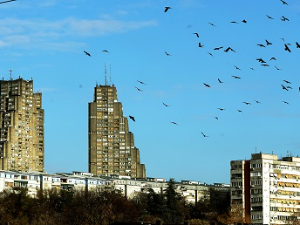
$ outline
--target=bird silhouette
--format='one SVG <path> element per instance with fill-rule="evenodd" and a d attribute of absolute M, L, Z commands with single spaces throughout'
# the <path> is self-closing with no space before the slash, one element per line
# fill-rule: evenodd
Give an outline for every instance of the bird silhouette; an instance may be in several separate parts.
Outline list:
<path fill-rule="evenodd" d="M 135 87 L 138 91 L 142 92 L 142 90 L 135 86 Z"/>
<path fill-rule="evenodd" d="M 241 112 L 243 111 L 239 109 L 236 111 Z"/>
<path fill-rule="evenodd" d="M 272 57 L 271 56 L 270 61 L 272 60 L 276 60 L 276 58 L 274 57 Z"/>
<path fill-rule="evenodd" d="M 223 48 L 223 46 L 219 47 L 217 47 L 212 50 L 219 50 Z"/>
<path fill-rule="evenodd" d="M 145 83 L 139 80 L 136 81 L 140 83 L 144 85 L 145 85 Z"/>
<path fill-rule="evenodd" d="M 214 118 L 217 120 L 220 118 L 216 117 Z"/>
<path fill-rule="evenodd" d="M 85 51 L 83 51 L 87 56 L 91 57 L 91 54 L 89 52 Z"/>
<path fill-rule="evenodd" d="M 218 82 L 221 83 L 225 83 L 223 82 L 222 82 L 218 77 Z"/>
<path fill-rule="evenodd" d="M 203 47 L 205 46 L 203 45 L 199 42 L 198 47 L 202 48 Z"/>
<path fill-rule="evenodd" d="M 265 63 L 263 64 L 261 64 L 261 66 L 268 67 L 270 65 Z"/>
<path fill-rule="evenodd" d="M 281 88 L 287 91 L 289 91 L 287 87 L 283 85 L 280 85 L 283 87 Z"/>
<path fill-rule="evenodd" d="M 254 100 L 256 103 L 260 104 L 262 103 L 257 100 Z"/>
<path fill-rule="evenodd" d="M 296 48 L 300 48 L 300 45 L 297 41 L 296 44 Z"/>
<path fill-rule="evenodd" d="M 241 77 L 237 76 L 231 76 L 236 79 L 241 79 Z"/>
<path fill-rule="evenodd" d="M 169 53 L 165 51 L 165 53 L 167 56 L 171 56 L 171 54 L 169 54 Z"/>
<path fill-rule="evenodd" d="M 251 105 L 251 103 L 247 102 L 242 102 L 247 105 Z"/>
<path fill-rule="evenodd" d="M 269 18 L 267 19 L 274 19 L 274 18 L 268 15 L 265 15 Z"/>
<path fill-rule="evenodd" d="M 203 83 L 205 86 L 210 88 L 211 86 L 205 83 Z"/>
<path fill-rule="evenodd" d="M 288 5 L 288 3 L 283 0 L 279 0 L 285 5 Z"/>
<path fill-rule="evenodd" d="M 129 118 L 135 122 L 135 118 L 133 116 L 129 115 Z"/>
<path fill-rule="evenodd" d="M 289 21 L 289 19 L 287 17 L 283 16 L 280 18 L 282 21 Z"/>
<path fill-rule="evenodd" d="M 240 22 L 244 23 L 247 23 L 247 21 L 245 19 Z"/>
<path fill-rule="evenodd" d="M 194 34 L 198 37 L 196 38 L 199 38 L 199 34 L 196 32 L 192 34 Z"/>
<path fill-rule="evenodd" d="M 208 52 L 207 52 L 210 56 L 214 57 L 212 53 Z"/>
<path fill-rule="evenodd" d="M 171 123 L 175 125 L 177 125 L 179 124 L 173 121 Z"/>
<path fill-rule="evenodd" d="M 240 70 L 242 70 L 240 68 L 234 65 L 235 69 Z"/>
<path fill-rule="evenodd" d="M 102 50 L 103 53 L 109 53 L 109 51 L 107 50 Z"/>
<path fill-rule="evenodd" d="M 169 9 L 173 9 L 170 7 L 165 7 L 164 13 L 165 11 L 166 13 Z"/>
<path fill-rule="evenodd" d="M 228 51 L 237 52 L 235 50 L 230 47 L 229 47 L 223 51 L 226 52 L 230 52 Z"/>
<path fill-rule="evenodd" d="M 205 135 L 202 131 L 201 133 L 204 138 L 208 137 L 210 136 Z"/>
<path fill-rule="evenodd" d="M 216 25 L 210 22 L 208 23 L 212 26 L 216 26 Z"/>
<path fill-rule="evenodd" d="M 284 44 L 285 48 L 283 49 L 286 51 L 291 52 L 291 51 L 287 44 Z"/>
<path fill-rule="evenodd" d="M 0 2 L 0 4 L 2 4 L 15 1 L 17 0 L 6 0 L 8 1 L 4 1 Z"/>
<path fill-rule="evenodd" d="M 216 108 L 221 111 L 226 110 L 223 108 Z"/>
<path fill-rule="evenodd" d="M 258 43 L 260 44 L 256 44 L 260 47 L 265 47 L 265 45 Z"/>
<path fill-rule="evenodd" d="M 163 103 L 164 106 L 169 107 L 169 105 L 165 103 Z"/>
<path fill-rule="evenodd" d="M 270 43 L 267 39 L 265 39 L 266 43 L 266 45 L 272 45 L 271 41 Z"/>
<path fill-rule="evenodd" d="M 285 101 L 281 101 L 284 102 L 282 103 L 289 104 L 289 103 Z"/>
<path fill-rule="evenodd" d="M 259 61 L 258 62 L 262 63 L 266 63 L 266 61 L 265 61 L 261 58 L 259 58 L 255 59 Z"/>
<path fill-rule="evenodd" d="M 281 69 L 276 66 L 274 67 L 278 70 L 283 70 Z"/>
<path fill-rule="evenodd" d="M 282 80 L 286 83 L 291 84 L 291 82 L 287 80 Z"/>

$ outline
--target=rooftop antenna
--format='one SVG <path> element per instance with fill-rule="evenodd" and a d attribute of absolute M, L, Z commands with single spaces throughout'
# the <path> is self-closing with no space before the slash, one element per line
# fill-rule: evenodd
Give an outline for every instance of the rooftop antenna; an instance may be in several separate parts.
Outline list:
<path fill-rule="evenodd" d="M 110 65 L 110 85 L 112 85 L 112 81 L 111 70 L 111 63 Z"/>
<path fill-rule="evenodd" d="M 107 75 L 106 66 L 106 62 L 105 64 L 105 85 L 107 85 Z"/>
<path fill-rule="evenodd" d="M 10 80 L 12 80 L 12 69 L 9 70 L 10 74 Z"/>

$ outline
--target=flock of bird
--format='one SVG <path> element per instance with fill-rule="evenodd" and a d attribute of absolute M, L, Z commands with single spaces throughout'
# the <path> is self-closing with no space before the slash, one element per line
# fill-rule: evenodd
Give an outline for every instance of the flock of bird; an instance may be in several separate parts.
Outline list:
<path fill-rule="evenodd" d="M 237 52 L 233 47 L 229 46 L 219 46 L 212 49 L 214 51 L 223 51 L 225 54 L 230 52 L 237 53 Z M 282 38 L 283 43 L 282 50 L 291 53 L 293 49 L 291 43 L 286 43 L 284 38 Z M 257 46 L 261 48 L 266 48 L 273 45 L 272 41 L 266 39 L 261 43 L 257 43 Z M 286 91 L 291 91 L 289 90 L 294 89 L 290 86 L 291 82 L 287 80 L 283 80 L 284 84 L 281 84 L 281 88 Z M 263 67 L 269 67 L 270 65 L 267 60 L 260 57 L 255 60 Z M 205 82 L 203 82 L 204 88 L 212 88 L 212 85 Z M 283 16 L 279 19 L 282 21 L 287 22 L 290 20 L 287 17 Z M 199 41 L 197 46 L 202 49 L 205 48 L 205 45 Z M 164 8 L 164 13 L 166 13 L 173 8 L 169 6 Z M 231 78 L 239 80 L 243 78 L 240 76 L 232 75 Z M 226 83 L 219 78 L 218 78 L 216 79 L 220 85 Z M 193 33 L 197 39 L 201 38 L 198 32 Z M 295 45 L 296 49 L 300 48 L 300 44 L 296 40 Z M 142 88 L 135 86 L 135 89 L 140 92 L 143 92 Z M 268 61 L 277 61 L 276 57 L 271 57 Z M 267 19 L 271 20 L 275 19 L 272 16 L 266 15 Z M 143 81 L 137 80 L 140 85 L 147 85 Z M 203 132 L 200 132 L 204 138 L 210 137 Z M 247 105 L 251 105 L 251 102 L 248 101 L 244 101 L 243 104 Z M 286 1 L 280 0 L 284 6 L 289 4 Z M 134 116 L 129 115 L 130 119 L 135 122 L 136 121 Z M 173 56 L 169 52 L 165 51 L 165 56 Z M 248 21 L 245 19 L 240 22 L 247 25 Z M 85 55 L 91 57 L 91 53 L 84 51 Z M 225 108 L 218 107 L 217 110 L 221 111 L 225 111 Z M 235 65 L 234 66 L 235 69 L 241 71 L 241 68 Z M 169 107 L 170 105 L 164 102 L 162 106 Z M 209 25 L 216 27 L 215 23 L 209 22 Z M 259 100 L 253 100 L 257 104 L 262 104 Z M 170 123 L 176 125 L 180 125 L 174 121 L 170 121 Z M 213 55 L 212 52 L 206 52 L 212 57 L 214 57 L 214 53 Z M 234 24 L 238 24 L 238 21 L 231 21 L 230 23 Z M 244 112 L 240 109 L 235 109 L 239 113 Z M 110 53 L 106 49 L 101 51 L 105 53 Z M 281 103 L 288 104 L 290 103 L 284 100 Z M 275 66 L 276 70 L 283 70 L 276 66 Z M 218 116 L 213 117 L 217 120 L 219 120 Z M 251 70 L 256 70 L 252 67 L 250 67 Z M 300 86 L 299 91 L 300 93 Z M 15 0 L 10 0 L 13 1 Z"/>

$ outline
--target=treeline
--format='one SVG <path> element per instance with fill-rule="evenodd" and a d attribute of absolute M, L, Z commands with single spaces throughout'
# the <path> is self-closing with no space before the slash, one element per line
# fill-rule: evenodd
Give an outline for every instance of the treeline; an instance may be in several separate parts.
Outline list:
<path fill-rule="evenodd" d="M 152 189 L 148 189 L 146 193 L 139 193 L 132 199 L 127 199 L 116 190 L 111 191 L 99 190 L 86 192 L 59 190 L 47 190 L 38 193 L 37 198 L 32 198 L 27 195 L 26 189 L 21 189 L 17 191 L 5 191 L 0 194 L 0 224 L 7 225 L 42 225 L 40 224 L 51 225 L 70 224 L 75 225 L 99 225 L 127 223 L 128 224 L 155 224 L 158 220 L 165 224 L 184 224 L 185 221 L 189 221 L 189 224 L 222 224 L 220 218 L 228 218 L 229 200 L 229 193 L 226 195 L 211 188 L 210 198 L 195 204 L 189 204 L 175 191 L 175 182 L 171 179 L 167 188 L 163 193 L 159 194 L 155 193 Z"/>

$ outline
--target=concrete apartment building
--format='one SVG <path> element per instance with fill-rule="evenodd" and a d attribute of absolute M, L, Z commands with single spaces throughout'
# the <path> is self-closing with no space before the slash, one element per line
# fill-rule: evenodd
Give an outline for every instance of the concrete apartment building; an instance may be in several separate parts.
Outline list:
<path fill-rule="evenodd" d="M 166 179 L 156 178 L 132 179 L 128 176 L 115 175 L 111 176 L 95 176 L 90 173 L 79 172 L 50 174 L 34 172 L 28 172 L 6 171 L 0 170 L 0 192 L 5 190 L 8 191 L 18 190 L 21 188 L 26 188 L 29 196 L 36 197 L 39 190 L 48 190 L 52 189 L 72 191 L 84 191 L 107 190 L 118 190 L 121 194 L 127 198 L 133 198 L 140 193 L 147 193 L 150 187 L 156 193 L 162 193 L 168 186 L 168 182 Z M 210 189 L 216 190 L 227 195 L 230 190 L 230 186 L 226 184 L 222 184 L 218 183 L 213 185 L 203 184 L 193 181 L 183 181 L 175 183 L 175 191 L 184 197 L 185 201 L 193 204 L 197 201 L 209 201 L 211 197 L 210 194 Z"/>
<path fill-rule="evenodd" d="M 145 178 L 146 174 L 145 165 L 140 163 L 140 150 L 134 146 L 134 135 L 129 131 L 128 120 L 123 114 L 122 104 L 117 100 L 117 88 L 113 85 L 104 85 L 97 85 L 94 89 L 94 101 L 89 103 L 89 109 L 88 118 L 89 122 L 88 129 L 88 140 L 89 150 L 88 148 L 89 155 L 88 160 L 89 172 L 98 175 L 112 175 L 112 174 L 128 176 L 132 178 Z"/>
<path fill-rule="evenodd" d="M 19 77 L 18 79 L 2 80 L 0 82 L 0 169 L 5 170 L 25 171 L 24 172 L 35 171 L 44 172 L 44 111 L 42 108 L 42 93 L 33 93 L 33 80 L 24 80 Z"/>
<path fill-rule="evenodd" d="M 231 206 L 232 210 L 240 209 L 244 217 L 247 217 L 251 219 L 252 224 L 289 224 L 300 219 L 300 158 L 288 156 L 278 159 L 278 155 L 257 153 L 259 154 L 252 154 L 250 160 L 237 160 L 231 161 Z"/>

